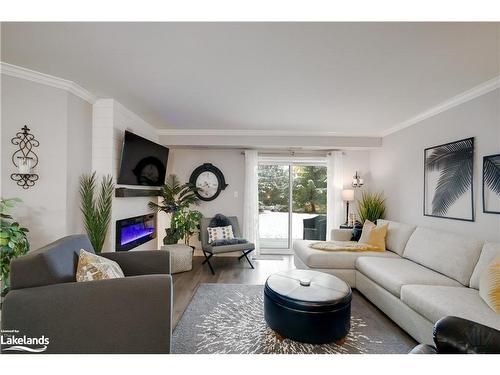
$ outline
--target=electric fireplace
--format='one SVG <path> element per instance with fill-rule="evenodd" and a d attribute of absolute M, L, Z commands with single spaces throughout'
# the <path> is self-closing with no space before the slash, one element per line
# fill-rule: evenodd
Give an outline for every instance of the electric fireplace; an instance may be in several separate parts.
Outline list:
<path fill-rule="evenodd" d="M 116 221 L 116 251 L 127 251 L 151 240 L 156 238 L 156 214 L 148 214 L 145 215 L 129 218 Z"/>

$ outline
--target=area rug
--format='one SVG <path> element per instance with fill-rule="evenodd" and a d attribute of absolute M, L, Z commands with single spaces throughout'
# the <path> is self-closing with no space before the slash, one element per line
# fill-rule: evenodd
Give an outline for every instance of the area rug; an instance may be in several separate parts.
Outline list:
<path fill-rule="evenodd" d="M 263 285 L 201 284 L 174 331 L 172 341 L 172 353 L 192 354 L 196 353 L 217 354 L 231 353 L 238 354 L 321 354 L 408 353 L 417 343 L 356 291 L 353 292 L 351 326 L 351 330 L 344 344 L 340 346 L 333 344 L 317 345 L 302 343 L 278 337 L 265 323 L 263 312 Z"/>

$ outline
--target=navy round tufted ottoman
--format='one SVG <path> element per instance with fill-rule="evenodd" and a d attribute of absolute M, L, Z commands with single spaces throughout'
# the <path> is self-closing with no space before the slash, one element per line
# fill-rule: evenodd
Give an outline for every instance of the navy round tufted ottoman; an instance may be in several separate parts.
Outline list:
<path fill-rule="evenodd" d="M 352 293 L 348 284 L 336 277 L 325 273 L 307 270 L 292 270 L 273 274 L 267 279 L 264 289 L 264 316 L 268 326 L 278 334 L 296 341 L 315 344 L 323 344 L 333 342 L 342 344 L 350 329 L 350 316 Z"/>

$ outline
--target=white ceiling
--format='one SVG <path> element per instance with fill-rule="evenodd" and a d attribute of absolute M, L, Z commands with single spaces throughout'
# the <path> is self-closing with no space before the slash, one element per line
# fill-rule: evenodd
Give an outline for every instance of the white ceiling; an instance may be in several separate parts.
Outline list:
<path fill-rule="evenodd" d="M 1 36 L 2 61 L 73 81 L 100 97 L 113 97 L 158 128 L 169 129 L 214 129 L 329 132 L 350 135 L 377 135 L 447 99 L 499 75 L 499 23 L 2 23 Z"/>

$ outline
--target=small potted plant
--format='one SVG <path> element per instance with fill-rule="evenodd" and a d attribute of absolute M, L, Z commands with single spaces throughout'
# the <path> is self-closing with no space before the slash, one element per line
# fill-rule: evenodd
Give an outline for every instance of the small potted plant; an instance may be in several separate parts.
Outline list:
<path fill-rule="evenodd" d="M 27 237 L 28 229 L 20 226 L 20 224 L 13 219 L 9 212 L 16 204 L 21 202 L 21 199 L 17 198 L 3 199 L 0 200 L 0 223 L 1 225 L 0 240 L 1 294 L 2 300 L 9 290 L 10 263 L 16 258 L 25 254 L 29 251 L 29 243 Z"/>
<path fill-rule="evenodd" d="M 162 200 L 160 204 L 153 202 L 149 202 L 149 207 L 157 212 L 162 211 L 171 215 L 170 228 L 166 228 L 166 235 L 163 240 L 164 245 L 177 244 L 179 240 L 183 240 L 185 244 L 189 246 L 190 239 L 198 230 L 200 221 L 203 216 L 199 211 L 194 210 L 190 210 L 190 207 L 199 203 L 199 200 L 195 193 L 198 189 L 190 183 L 180 184 L 176 175 L 169 175 L 164 186 L 161 189 L 161 194 Z"/>

